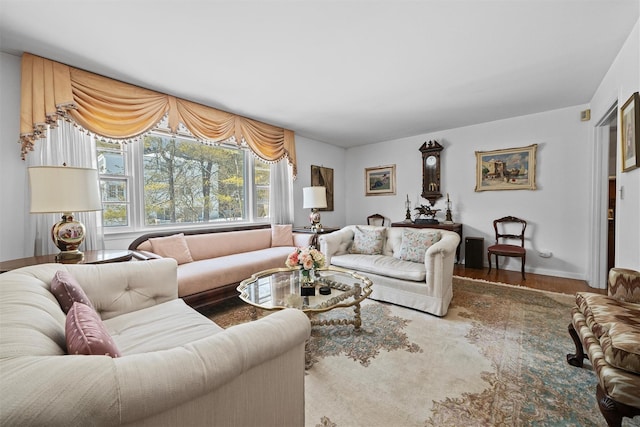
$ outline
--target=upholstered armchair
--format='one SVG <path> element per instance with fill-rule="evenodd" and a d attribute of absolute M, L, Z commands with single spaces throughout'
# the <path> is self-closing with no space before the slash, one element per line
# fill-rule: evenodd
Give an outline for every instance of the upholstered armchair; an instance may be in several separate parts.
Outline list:
<path fill-rule="evenodd" d="M 620 426 L 623 417 L 632 417 L 640 415 L 640 272 L 628 269 L 614 268 L 609 271 L 608 284 L 608 295 L 585 292 L 576 293 L 576 305 L 572 311 L 572 321 L 568 328 L 576 348 L 576 354 L 567 354 L 567 362 L 573 366 L 582 367 L 584 359 L 588 358 L 597 377 L 598 381 L 596 396 L 601 413 L 609 426 Z"/>

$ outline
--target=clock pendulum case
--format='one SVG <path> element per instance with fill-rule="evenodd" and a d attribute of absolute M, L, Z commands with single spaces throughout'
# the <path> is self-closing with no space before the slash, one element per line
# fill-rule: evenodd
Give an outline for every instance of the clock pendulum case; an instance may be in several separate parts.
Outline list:
<path fill-rule="evenodd" d="M 440 185 L 441 183 L 441 158 L 440 154 L 444 147 L 436 141 L 427 141 L 420 148 L 422 155 L 422 170 L 423 174 L 422 191 L 421 197 L 430 201 L 431 206 L 435 205 L 436 200 L 442 197 Z"/>

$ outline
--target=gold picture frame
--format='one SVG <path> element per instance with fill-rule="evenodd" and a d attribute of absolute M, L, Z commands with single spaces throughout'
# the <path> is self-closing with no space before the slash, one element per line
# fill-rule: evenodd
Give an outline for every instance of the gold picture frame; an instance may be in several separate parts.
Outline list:
<path fill-rule="evenodd" d="M 334 211 L 334 186 L 333 169 L 315 165 L 311 165 L 311 186 L 322 186 L 326 188 L 326 195 L 327 207 L 317 209 L 320 211 Z"/>
<path fill-rule="evenodd" d="M 621 133 L 622 171 L 627 172 L 640 166 L 640 96 L 637 91 L 625 102 L 620 111 L 620 125 Z"/>
<path fill-rule="evenodd" d="M 368 168 L 365 169 L 365 196 L 392 195 L 396 195 L 396 177 L 395 172 L 396 166 L 395 165 L 380 166 Z"/>
<path fill-rule="evenodd" d="M 489 151 L 476 151 L 476 186 L 475 191 L 512 190 L 536 190 L 535 176 L 536 162 L 536 155 L 537 143 L 526 147 L 504 149 Z"/>

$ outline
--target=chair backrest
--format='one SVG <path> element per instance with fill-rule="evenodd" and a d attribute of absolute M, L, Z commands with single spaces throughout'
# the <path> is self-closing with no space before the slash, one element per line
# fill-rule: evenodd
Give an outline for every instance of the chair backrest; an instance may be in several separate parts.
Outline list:
<path fill-rule="evenodd" d="M 507 216 L 502 218 L 494 220 L 493 223 L 496 239 L 496 244 L 498 244 L 500 239 L 515 239 L 520 240 L 520 246 L 524 247 L 525 234 L 525 230 L 527 226 L 527 222 L 525 220 L 512 216 Z M 519 229 L 521 230 L 519 234 L 507 233 L 503 232 L 508 230 L 506 226 L 511 223 L 519 223 L 520 225 Z"/>
<path fill-rule="evenodd" d="M 382 215 L 378 214 L 374 214 L 367 217 L 367 224 L 370 225 L 384 226 L 385 224 L 385 217 Z"/>

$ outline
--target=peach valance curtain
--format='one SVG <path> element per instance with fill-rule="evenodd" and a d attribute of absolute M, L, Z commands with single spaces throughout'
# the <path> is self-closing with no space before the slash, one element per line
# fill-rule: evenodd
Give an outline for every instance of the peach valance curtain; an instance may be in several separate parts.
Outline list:
<path fill-rule="evenodd" d="M 272 162 L 287 158 L 296 176 L 295 132 L 206 106 L 97 75 L 40 57 L 26 53 L 22 56 L 21 113 L 20 136 L 23 160 L 32 148 L 36 140 L 44 136 L 47 125 L 55 125 L 59 119 L 69 119 L 96 135 L 117 140 L 132 140 L 154 128 L 166 115 L 171 132 L 176 134 L 179 124 L 183 124 L 194 136 L 204 141 L 219 142 L 235 137 L 237 143 L 245 142 L 256 155 L 265 160 Z"/>

